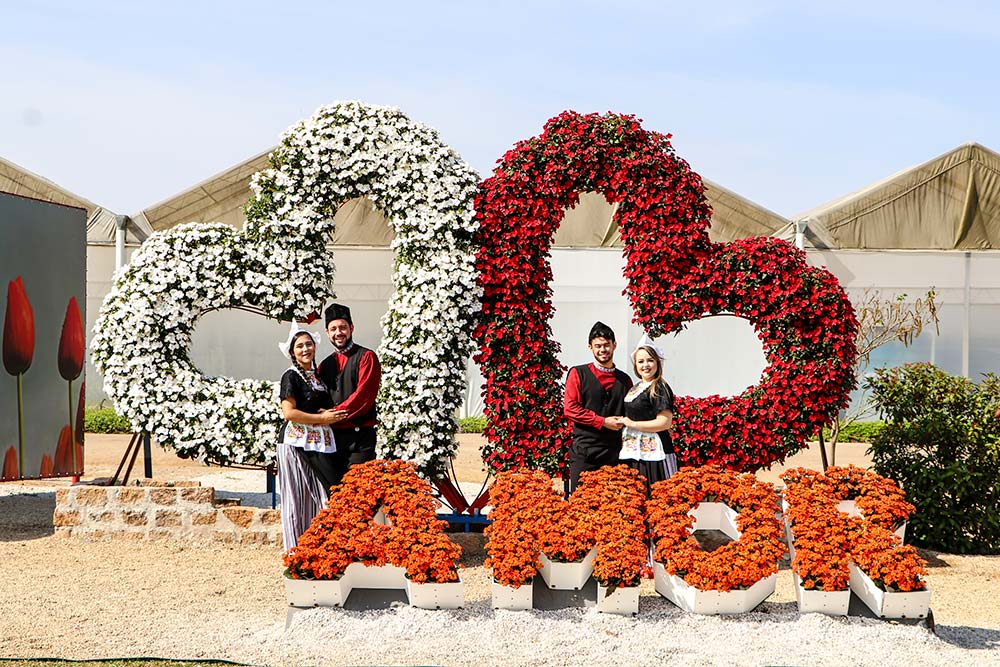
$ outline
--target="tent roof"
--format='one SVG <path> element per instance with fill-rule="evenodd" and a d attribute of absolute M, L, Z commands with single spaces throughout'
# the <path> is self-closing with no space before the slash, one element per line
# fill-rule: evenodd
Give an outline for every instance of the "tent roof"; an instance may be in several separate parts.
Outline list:
<path fill-rule="evenodd" d="M 44 178 L 10 161 L 0 158 L 0 190 L 14 194 L 41 200 L 85 209 L 87 213 L 87 243 L 114 243 L 115 233 L 117 215 L 112 211 L 79 196 Z M 139 243 L 147 238 L 150 231 L 133 222 L 126 229 L 126 240 L 131 243 Z"/>
<path fill-rule="evenodd" d="M 89 218 L 99 208 L 99 206 L 12 162 L 0 158 L 0 191 L 31 198 L 85 209 Z"/>
<path fill-rule="evenodd" d="M 967 143 L 925 163 L 900 172 L 851 194 L 793 217 L 808 223 L 807 238 L 814 246 L 851 249 L 980 249 L 1000 248 L 1000 154 L 975 143 Z M 786 238 L 794 234 L 794 223 L 779 234 Z"/>
<path fill-rule="evenodd" d="M 249 181 L 252 175 L 268 166 L 269 149 L 168 199 L 149 207 L 134 215 L 133 219 L 144 222 L 153 230 L 166 229 L 185 222 L 219 222 L 236 227 L 242 226 L 245 220 L 242 209 L 250 197 Z M 705 180 L 707 196 L 714 211 L 710 235 L 714 241 L 727 241 L 748 236 L 773 234 L 788 224 L 788 220 L 710 181 Z M 612 223 L 615 207 L 607 203 L 599 194 L 583 193 L 580 204 L 569 211 L 553 242 L 556 247 L 606 247 L 621 246 L 621 239 Z M 348 202 L 340 208 L 335 218 L 336 230 L 333 242 L 338 245 L 388 246 L 393 238 L 393 233 L 378 210 L 366 198 Z"/>

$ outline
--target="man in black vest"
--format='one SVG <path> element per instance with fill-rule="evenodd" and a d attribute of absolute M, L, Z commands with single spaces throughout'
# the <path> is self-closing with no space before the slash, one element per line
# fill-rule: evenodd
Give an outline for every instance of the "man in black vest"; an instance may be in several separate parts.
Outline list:
<path fill-rule="evenodd" d="M 343 410 L 348 414 L 343 420 L 332 425 L 342 474 L 352 465 L 375 459 L 377 413 L 375 403 L 381 379 L 381 369 L 376 353 L 353 342 L 354 327 L 349 307 L 334 303 L 325 310 L 326 331 L 335 351 L 320 363 L 317 373 L 329 389 L 333 398 L 335 410 Z"/>
<path fill-rule="evenodd" d="M 632 383 L 628 375 L 614 367 L 613 357 L 616 347 L 615 335 L 607 325 L 597 321 L 590 331 L 588 343 L 595 362 L 569 369 L 565 390 L 564 414 L 573 426 L 573 442 L 569 450 L 570 493 L 578 486 L 580 473 L 619 463 L 624 398 Z"/>

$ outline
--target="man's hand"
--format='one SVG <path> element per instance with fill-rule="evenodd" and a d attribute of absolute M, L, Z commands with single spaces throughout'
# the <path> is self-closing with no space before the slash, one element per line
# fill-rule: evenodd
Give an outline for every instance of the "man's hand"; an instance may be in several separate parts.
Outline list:
<path fill-rule="evenodd" d="M 347 414 L 346 410 L 339 410 L 331 408 L 320 413 L 324 425 L 328 425 L 336 423 L 346 418 Z"/>
<path fill-rule="evenodd" d="M 617 416 L 610 416 L 604 418 L 604 428 L 617 431 L 622 429 L 624 425 L 623 417 Z"/>

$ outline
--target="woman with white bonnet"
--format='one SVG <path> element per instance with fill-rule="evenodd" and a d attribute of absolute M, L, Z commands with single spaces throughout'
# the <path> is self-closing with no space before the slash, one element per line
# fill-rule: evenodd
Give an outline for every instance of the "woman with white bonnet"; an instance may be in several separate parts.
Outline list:
<path fill-rule="evenodd" d="M 287 339 L 278 344 L 279 350 L 292 363 L 281 378 L 279 396 L 283 415 L 286 421 L 280 430 L 277 447 L 283 540 L 285 550 L 292 548 L 318 512 L 327 503 L 329 486 L 339 482 L 339 469 L 333 432 L 329 425 L 345 418 L 346 412 L 332 409 L 333 401 L 327 388 L 316 374 L 315 356 L 321 338 L 320 334 L 305 330 L 293 323 Z"/>
<path fill-rule="evenodd" d="M 645 478 L 648 497 L 652 484 L 666 479 L 677 472 L 677 461 L 670 435 L 674 410 L 674 396 L 670 387 L 662 378 L 662 366 L 663 354 L 645 334 L 632 355 L 633 369 L 640 381 L 629 390 L 625 397 L 623 438 L 620 460 L 627 463 Z"/>

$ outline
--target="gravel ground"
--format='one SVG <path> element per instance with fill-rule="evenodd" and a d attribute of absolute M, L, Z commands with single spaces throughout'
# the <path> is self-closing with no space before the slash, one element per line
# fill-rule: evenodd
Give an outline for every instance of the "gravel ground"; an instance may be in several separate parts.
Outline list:
<path fill-rule="evenodd" d="M 722 618 L 685 614 L 655 594 L 651 582 L 644 582 L 640 616 L 631 619 L 599 614 L 591 608 L 570 607 L 553 611 L 508 612 L 491 610 L 481 535 L 456 535 L 464 550 L 467 609 L 452 611 L 424 611 L 382 601 L 376 609 L 313 609 L 293 614 L 288 628 L 277 547 L 192 547 L 163 543 L 95 543 L 54 537 L 50 520 L 55 497 L 50 486 L 6 485 L 0 488 L 0 558 L 5 576 L 0 579 L 0 656 L 18 657 L 98 658 L 153 655 L 174 658 L 220 658 L 267 665 L 435 664 L 452 666 L 605 664 L 738 665 L 1000 665 L 1000 559 L 930 554 L 937 636 L 924 628 L 855 617 L 845 619 L 796 614 L 789 570 L 781 570 L 777 592 L 753 614 Z M 366 603 L 351 596 L 349 607 Z"/>

